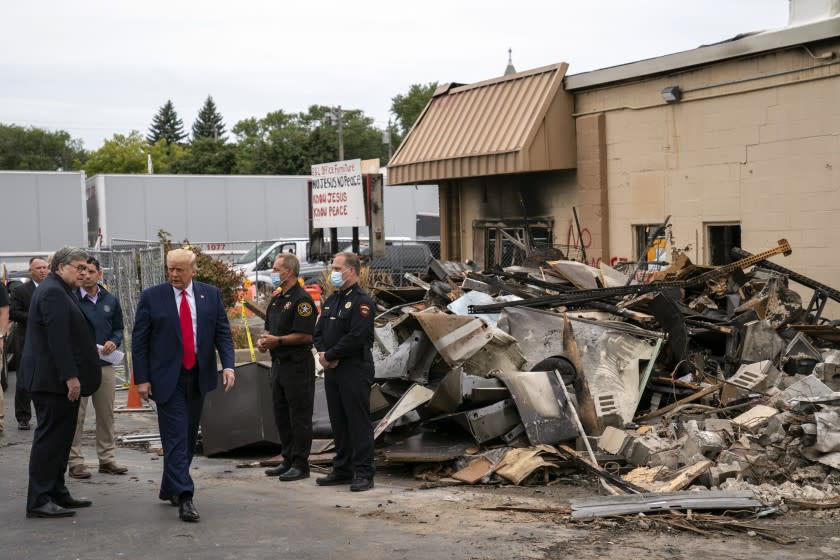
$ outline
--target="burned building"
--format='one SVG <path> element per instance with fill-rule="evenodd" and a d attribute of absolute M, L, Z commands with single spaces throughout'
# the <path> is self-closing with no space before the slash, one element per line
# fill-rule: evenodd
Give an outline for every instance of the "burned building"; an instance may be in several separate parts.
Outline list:
<path fill-rule="evenodd" d="M 803 9 L 815 3 L 791 2 L 791 20 L 786 28 L 749 33 L 687 51 L 570 76 L 564 63 L 467 85 L 441 85 L 388 165 L 391 184 L 434 183 L 439 184 L 442 259 L 474 261 L 480 268 L 521 263 L 529 250 L 553 250 L 589 264 L 668 259 L 664 239 L 659 251 L 648 254 L 648 233 L 669 216 L 674 236 L 669 242 L 699 264 L 720 265 L 730 261 L 730 247 L 773 247 L 779 237 L 786 237 L 795 250 L 786 263 L 804 274 L 829 284 L 840 284 L 840 267 L 833 256 L 840 233 L 834 217 L 840 206 L 840 111 L 836 102 L 840 88 L 840 21 L 833 3 L 817 14 Z"/>

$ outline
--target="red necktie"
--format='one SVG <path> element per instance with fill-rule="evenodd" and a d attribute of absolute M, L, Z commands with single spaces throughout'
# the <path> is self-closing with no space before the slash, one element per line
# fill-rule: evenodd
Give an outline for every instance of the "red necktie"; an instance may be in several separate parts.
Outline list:
<path fill-rule="evenodd" d="M 184 369 L 191 370 L 195 365 L 196 361 L 192 319 L 186 291 L 182 291 L 179 309 L 179 314 L 181 331 L 183 342 L 183 356 L 182 365 Z"/>

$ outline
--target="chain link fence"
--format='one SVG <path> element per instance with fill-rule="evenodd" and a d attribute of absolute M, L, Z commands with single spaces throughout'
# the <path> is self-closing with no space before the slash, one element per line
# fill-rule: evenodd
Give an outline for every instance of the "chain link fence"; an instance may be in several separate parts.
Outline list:
<path fill-rule="evenodd" d="M 162 245 L 155 241 L 114 239 L 108 249 L 88 249 L 89 254 L 98 259 L 103 270 L 103 282 L 106 287 L 119 301 L 123 312 L 124 326 L 124 338 L 122 350 L 128 353 L 131 349 L 131 339 L 137 303 L 141 292 L 147 288 L 165 282 L 165 263 Z"/>

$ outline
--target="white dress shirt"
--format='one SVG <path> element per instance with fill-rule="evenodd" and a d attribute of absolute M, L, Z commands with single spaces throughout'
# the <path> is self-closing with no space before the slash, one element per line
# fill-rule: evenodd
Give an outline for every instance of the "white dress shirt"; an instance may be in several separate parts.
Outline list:
<path fill-rule="evenodd" d="M 194 343 L 194 347 L 197 353 L 197 319 L 195 299 L 192 282 L 182 291 L 186 292 L 187 299 L 190 310 L 192 322 L 192 327 Z M 173 288 L 175 294 L 176 310 L 180 318 L 180 308 L 182 296 L 181 294 L 182 290 L 174 287 Z"/>

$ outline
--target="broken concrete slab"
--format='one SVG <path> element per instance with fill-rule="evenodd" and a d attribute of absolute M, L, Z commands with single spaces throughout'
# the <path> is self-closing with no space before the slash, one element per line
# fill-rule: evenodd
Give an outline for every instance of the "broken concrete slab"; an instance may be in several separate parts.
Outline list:
<path fill-rule="evenodd" d="M 732 425 L 734 426 L 753 433 L 766 424 L 770 418 L 779 413 L 776 408 L 764 405 L 757 405 L 746 412 L 732 419 Z"/>
<path fill-rule="evenodd" d="M 735 374 L 727 380 L 721 395 L 721 403 L 727 404 L 739 398 L 746 396 L 752 392 L 763 392 L 769 388 L 775 386 L 781 378 L 782 372 L 777 369 L 769 359 L 757 362 L 741 365 Z"/>
<path fill-rule="evenodd" d="M 611 426 L 607 426 L 598 439 L 598 447 L 603 450 L 614 455 L 624 455 L 625 449 L 631 445 L 634 436 L 621 429 Z"/>
<path fill-rule="evenodd" d="M 728 463 L 721 463 L 719 462 L 710 468 L 710 473 L 711 485 L 717 487 L 727 480 L 737 478 L 741 473 L 741 468 L 740 464 L 736 462 Z"/>
<path fill-rule="evenodd" d="M 837 408 L 814 413 L 817 431 L 816 438 L 816 442 L 813 448 L 822 453 L 840 452 L 840 412 Z"/>

